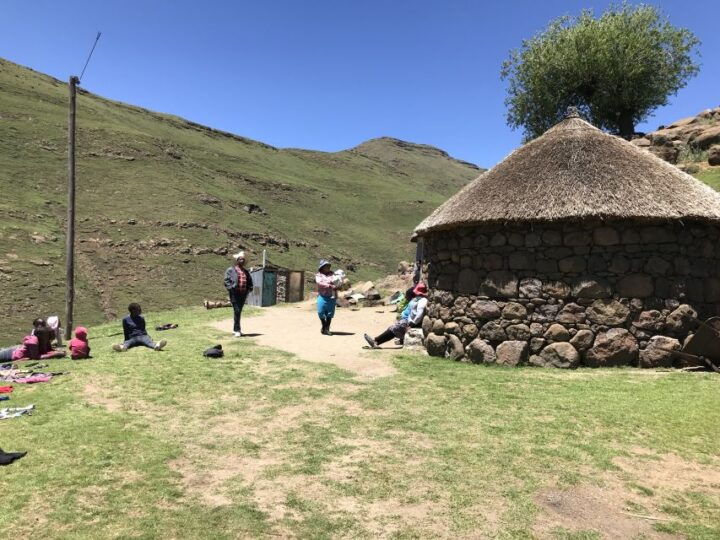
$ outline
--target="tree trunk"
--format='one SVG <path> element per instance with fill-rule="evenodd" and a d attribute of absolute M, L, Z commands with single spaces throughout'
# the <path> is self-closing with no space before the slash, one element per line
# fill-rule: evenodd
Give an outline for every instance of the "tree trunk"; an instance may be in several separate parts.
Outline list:
<path fill-rule="evenodd" d="M 619 114 L 618 127 L 620 136 L 627 140 L 631 140 L 635 132 L 632 114 L 628 112 L 624 111 Z"/>

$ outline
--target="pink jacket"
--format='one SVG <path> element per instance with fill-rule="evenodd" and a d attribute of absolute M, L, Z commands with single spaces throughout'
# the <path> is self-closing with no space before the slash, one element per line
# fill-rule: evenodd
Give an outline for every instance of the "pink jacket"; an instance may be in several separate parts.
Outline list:
<path fill-rule="evenodd" d="M 39 342 L 37 337 L 33 335 L 28 335 L 23 338 L 23 344 L 13 351 L 12 360 L 38 359 L 40 358 L 39 349 Z"/>
<path fill-rule="evenodd" d="M 334 295 L 333 280 L 334 277 L 333 274 L 326 275 L 319 272 L 315 274 L 315 279 L 317 286 L 319 295 L 327 297 Z"/>

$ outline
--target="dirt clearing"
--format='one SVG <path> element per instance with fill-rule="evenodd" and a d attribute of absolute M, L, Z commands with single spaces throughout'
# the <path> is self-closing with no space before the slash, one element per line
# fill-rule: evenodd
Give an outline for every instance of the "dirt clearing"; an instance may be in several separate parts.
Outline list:
<path fill-rule="evenodd" d="M 366 344 L 362 334 L 367 333 L 374 336 L 385 330 L 395 319 L 396 314 L 387 307 L 363 308 L 356 310 L 341 308 L 337 310 L 332 326 L 333 336 L 325 336 L 320 333 L 320 324 L 315 309 L 315 301 L 264 308 L 259 316 L 243 319 L 243 332 L 249 336 L 237 339 L 255 339 L 259 345 L 270 347 L 291 353 L 307 361 L 322 363 L 330 363 L 357 374 L 359 378 L 368 380 L 392 375 L 396 372 L 390 362 L 390 356 L 400 349 L 391 342 L 384 345 L 384 349 L 372 351 L 363 349 Z M 213 324 L 217 328 L 230 334 L 232 330 L 232 318 Z"/>

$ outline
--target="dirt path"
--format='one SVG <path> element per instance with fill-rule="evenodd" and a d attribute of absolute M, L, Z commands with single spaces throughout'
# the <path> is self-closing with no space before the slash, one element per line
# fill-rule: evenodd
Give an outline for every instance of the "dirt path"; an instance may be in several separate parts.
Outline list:
<path fill-rule="evenodd" d="M 400 349 L 390 342 L 381 350 L 370 351 L 362 348 L 365 344 L 363 333 L 377 335 L 391 324 L 395 317 L 388 307 L 363 308 L 356 311 L 342 308 L 338 309 L 332 326 L 333 336 L 325 336 L 320 333 L 320 323 L 317 317 L 314 302 L 307 302 L 264 308 L 259 316 L 249 317 L 243 321 L 243 332 L 250 335 L 239 339 L 254 339 L 259 344 L 292 353 L 305 360 L 321 363 L 331 363 L 339 367 L 353 372 L 363 379 L 370 379 L 392 375 L 395 371 L 389 357 Z M 232 318 L 213 324 L 216 328 L 228 332 L 232 331 Z"/>

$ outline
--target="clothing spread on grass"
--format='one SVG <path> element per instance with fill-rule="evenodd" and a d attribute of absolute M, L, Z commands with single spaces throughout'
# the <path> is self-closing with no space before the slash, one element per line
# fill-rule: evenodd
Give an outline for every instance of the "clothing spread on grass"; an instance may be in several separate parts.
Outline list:
<path fill-rule="evenodd" d="M 51 381 L 54 376 L 62 375 L 65 372 L 41 372 L 30 370 L 11 369 L 0 371 L 0 381 L 22 384 L 31 384 Z"/>
<path fill-rule="evenodd" d="M 75 337 L 69 341 L 69 346 L 72 359 L 84 359 L 89 357 L 90 353 L 90 348 L 88 343 L 87 328 L 80 326 L 74 330 Z"/>
<path fill-rule="evenodd" d="M 154 327 L 156 331 L 163 331 L 178 328 L 178 324 L 172 323 L 168 323 Z"/>
<path fill-rule="evenodd" d="M 224 352 L 221 345 L 219 344 L 207 349 L 203 352 L 203 356 L 213 358 L 219 358 L 224 356 Z"/>
<path fill-rule="evenodd" d="M 0 447 L 0 465 L 8 465 L 16 460 L 21 458 L 25 456 L 28 452 L 5 452 Z"/>
<path fill-rule="evenodd" d="M 9 393 L 13 392 L 13 386 L 0 386 L 0 394 L 3 393 Z"/>
<path fill-rule="evenodd" d="M 8 408 L 4 408 L 0 409 L 0 420 L 14 418 L 19 417 L 25 415 L 31 415 L 35 407 L 34 404 L 32 404 L 25 407 Z"/>

